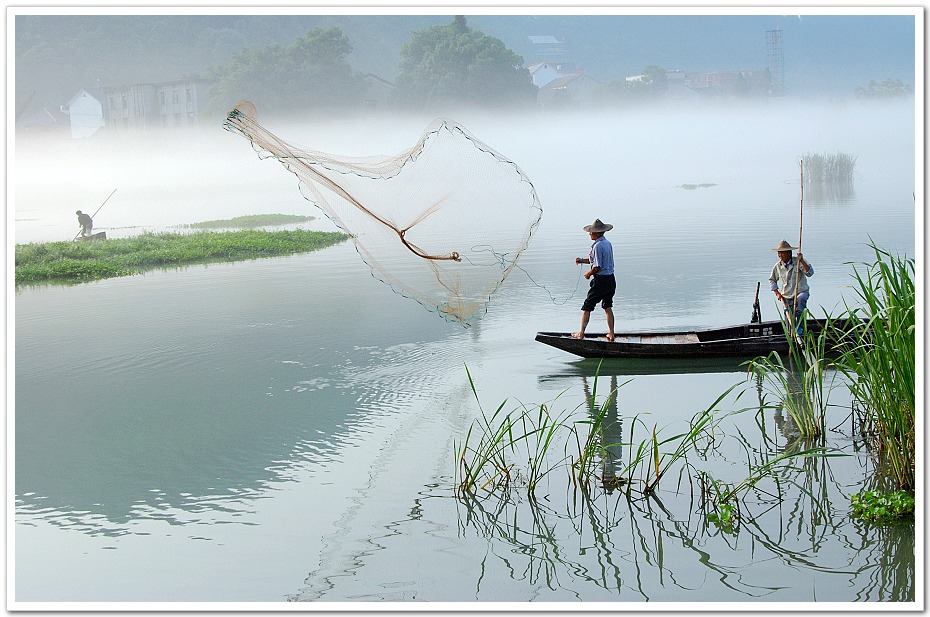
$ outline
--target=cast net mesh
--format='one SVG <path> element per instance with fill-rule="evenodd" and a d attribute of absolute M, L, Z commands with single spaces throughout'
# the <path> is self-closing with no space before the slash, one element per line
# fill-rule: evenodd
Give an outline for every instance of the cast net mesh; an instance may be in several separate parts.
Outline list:
<path fill-rule="evenodd" d="M 467 324 L 484 311 L 492 295 L 515 268 L 543 214 L 533 185 L 519 168 L 450 119 L 435 119 L 411 148 L 395 156 L 348 157 L 332 155 L 289 144 L 258 124 L 255 105 L 243 100 L 228 115 L 223 128 L 246 137 L 261 158 L 274 158 L 298 177 L 301 194 L 354 239 L 357 250 L 374 274 L 401 294 L 414 299 L 448 319 Z"/>

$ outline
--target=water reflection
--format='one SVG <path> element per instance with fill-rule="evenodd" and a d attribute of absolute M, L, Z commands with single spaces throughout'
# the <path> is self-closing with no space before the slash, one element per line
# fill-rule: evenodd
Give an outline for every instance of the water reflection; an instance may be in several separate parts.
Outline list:
<path fill-rule="evenodd" d="M 833 205 L 848 204 L 854 202 L 856 198 L 855 187 L 853 182 L 829 182 L 827 183 L 813 183 L 805 184 L 804 196 L 805 204 L 816 205 Z"/>
<path fill-rule="evenodd" d="M 313 288 L 292 279 L 284 287 L 276 280 L 285 265 L 321 259 L 318 253 L 292 259 L 221 266 L 64 288 L 49 287 L 18 291 L 16 334 L 16 508 L 18 521 L 40 520 L 93 535 L 125 535 L 140 521 L 160 520 L 175 526 L 203 521 L 243 524 L 272 487 L 308 465 L 330 460 L 359 434 L 441 385 L 432 363 L 442 356 L 442 350 L 397 342 L 397 334 L 373 327 L 362 337 L 347 337 L 337 328 L 318 327 L 340 310 L 325 305 L 326 298 L 340 300 L 337 288 L 316 296 Z M 415 331 L 420 342 L 439 335 L 413 314 L 394 319 L 396 331 Z M 301 306 L 311 317 L 295 316 L 294 307 Z M 250 299 L 274 296 L 275 304 Z"/>
<path fill-rule="evenodd" d="M 584 395 L 587 403 L 586 407 L 592 416 L 588 420 L 595 421 L 594 415 L 600 410 L 604 412 L 601 421 L 597 426 L 601 471 L 601 484 L 609 495 L 625 480 L 617 474 L 622 468 L 623 421 L 618 415 L 618 408 L 617 401 L 619 396 L 617 375 L 610 375 L 610 389 L 603 402 L 598 402 L 595 398 L 587 376 L 582 377 Z"/>
<path fill-rule="evenodd" d="M 912 602 L 915 596 L 914 565 L 913 526 L 885 528 L 850 519 L 848 494 L 859 490 L 869 473 L 867 459 L 857 455 L 854 443 L 841 435 L 831 434 L 830 441 L 802 439 L 790 416 L 764 403 L 760 384 L 748 384 L 758 398 L 753 431 L 740 424 L 694 453 L 675 482 L 646 497 L 616 484 L 623 449 L 636 447 L 623 441 L 624 393 L 618 368 L 579 362 L 559 375 L 540 377 L 540 381 L 573 379 L 580 383 L 590 413 L 602 408 L 606 411 L 600 437 L 602 484 L 582 491 L 566 489 L 564 498 L 533 499 L 514 486 L 495 494 L 460 498 L 460 537 L 480 538 L 489 543 L 480 571 L 508 571 L 514 581 L 527 582 L 549 592 L 567 592 L 578 598 L 596 601 L 602 597 L 592 587 L 623 601 L 673 601 L 694 593 L 701 599 L 760 601 L 837 600 Z M 729 529 L 709 521 L 700 486 L 692 477 L 704 469 L 722 477 L 730 469 L 728 483 L 753 478 L 741 495 L 739 524 Z M 598 391 L 593 382 L 599 376 L 610 381 L 609 391 Z M 824 446 L 831 456 L 806 455 Z M 785 456 L 798 455 L 786 464 L 772 466 Z M 503 561 L 503 568 L 494 568 L 493 560 Z"/>

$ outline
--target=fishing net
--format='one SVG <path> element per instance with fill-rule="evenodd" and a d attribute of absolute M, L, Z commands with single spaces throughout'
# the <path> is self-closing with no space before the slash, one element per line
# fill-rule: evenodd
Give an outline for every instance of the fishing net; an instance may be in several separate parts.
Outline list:
<path fill-rule="evenodd" d="M 339 227 L 352 236 L 358 252 L 376 276 L 404 296 L 410 297 L 446 318 L 466 325 L 485 310 L 492 296 L 516 266 L 541 218 L 542 211 L 533 185 L 515 163 L 503 157 L 452 120 L 435 119 L 411 148 L 395 156 L 346 157 L 327 154 L 287 143 L 258 124 L 255 105 L 246 101 L 239 103 L 227 116 L 223 128 L 246 137 L 261 158 L 274 158 L 298 177 L 301 194 L 325 213 Z"/>

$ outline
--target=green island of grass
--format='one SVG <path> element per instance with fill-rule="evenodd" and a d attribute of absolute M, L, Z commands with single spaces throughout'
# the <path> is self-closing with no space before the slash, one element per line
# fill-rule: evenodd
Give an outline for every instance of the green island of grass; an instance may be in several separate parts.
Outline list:
<path fill-rule="evenodd" d="M 198 232 L 189 234 L 167 233 L 149 233 L 130 238 L 87 241 L 17 244 L 15 248 L 15 283 L 80 282 L 138 274 L 148 270 L 197 264 L 244 260 L 314 251 L 345 241 L 349 236 L 343 233 L 300 230 L 278 231 L 242 230 L 222 232 Z"/>
<path fill-rule="evenodd" d="M 190 224 L 189 227 L 195 229 L 226 229 L 230 228 L 243 229 L 252 229 L 265 226 L 274 226 L 299 223 L 315 220 L 315 217 L 298 215 L 274 214 L 260 214 L 258 215 L 247 215 L 236 217 L 229 219 L 213 220 Z"/>

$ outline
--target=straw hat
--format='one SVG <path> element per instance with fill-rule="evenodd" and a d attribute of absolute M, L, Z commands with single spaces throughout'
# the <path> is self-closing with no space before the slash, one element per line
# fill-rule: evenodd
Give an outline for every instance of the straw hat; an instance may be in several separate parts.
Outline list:
<path fill-rule="evenodd" d="M 585 226 L 583 230 L 590 233 L 602 233 L 611 230 L 613 227 L 613 225 L 603 223 L 600 219 L 596 219 L 592 225 Z"/>
<path fill-rule="evenodd" d="M 800 247 L 794 247 L 789 244 L 786 240 L 782 240 L 778 247 L 773 248 L 772 250 L 780 252 L 783 251 L 791 251 L 795 250 Z"/>

